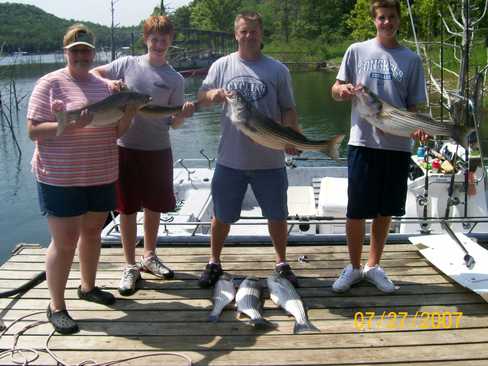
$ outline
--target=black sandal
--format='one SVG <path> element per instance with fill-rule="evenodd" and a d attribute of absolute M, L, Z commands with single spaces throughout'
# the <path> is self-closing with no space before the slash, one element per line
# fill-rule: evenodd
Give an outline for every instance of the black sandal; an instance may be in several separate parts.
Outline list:
<path fill-rule="evenodd" d="M 79 330 L 77 323 L 73 320 L 66 310 L 57 311 L 53 312 L 48 304 L 47 313 L 47 317 L 49 321 L 53 326 L 56 331 L 62 334 L 70 334 L 77 333 Z"/>

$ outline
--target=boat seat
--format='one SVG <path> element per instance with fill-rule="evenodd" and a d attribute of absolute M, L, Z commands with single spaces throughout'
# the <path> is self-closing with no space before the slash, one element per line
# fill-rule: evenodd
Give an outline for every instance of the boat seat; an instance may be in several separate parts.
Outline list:
<path fill-rule="evenodd" d="M 325 177 L 321 179 L 318 206 L 318 212 L 319 216 L 339 217 L 344 218 L 346 215 L 348 197 L 347 193 L 348 179 L 346 178 L 330 177 Z M 323 224 L 319 225 L 319 233 L 329 233 L 336 234 L 345 232 L 345 225 L 332 223 L 330 224 Z"/>
<path fill-rule="evenodd" d="M 315 203 L 314 191 L 312 186 L 289 186 L 287 193 L 287 201 L 289 216 L 297 216 L 297 215 L 301 217 L 305 216 L 314 218 L 317 214 Z M 304 231 L 301 231 L 298 225 L 294 225 L 291 232 L 310 233 L 311 234 L 316 233 L 316 225 L 310 225 L 308 229 Z"/>

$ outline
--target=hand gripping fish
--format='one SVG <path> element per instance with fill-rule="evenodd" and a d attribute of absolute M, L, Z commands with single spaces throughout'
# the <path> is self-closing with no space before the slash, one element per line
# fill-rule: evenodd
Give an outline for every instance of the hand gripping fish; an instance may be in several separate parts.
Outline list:
<path fill-rule="evenodd" d="M 233 301 L 236 293 L 233 281 L 229 275 L 224 273 L 225 274 L 221 275 L 214 288 L 213 297 L 213 308 L 208 318 L 209 321 L 213 322 L 217 322 L 221 313 L 226 306 Z"/>
<path fill-rule="evenodd" d="M 293 334 L 309 332 L 319 332 L 319 330 L 309 321 L 304 307 L 300 297 L 296 290 L 287 279 L 274 273 L 267 278 L 267 284 L 270 294 L 271 300 L 277 305 L 284 309 L 295 318 L 295 323 L 293 331 Z"/>
<path fill-rule="evenodd" d="M 397 108 L 382 100 L 375 94 L 363 85 L 356 93 L 353 99 L 360 117 L 375 127 L 387 133 L 398 136 L 409 137 L 417 130 L 421 129 L 428 134 L 432 136 L 446 136 L 451 137 L 461 145 L 466 146 L 467 139 L 467 135 L 473 131 L 474 127 L 461 126 L 450 121 L 441 122 L 433 119 L 429 116 L 424 114 L 411 112 Z"/>
<path fill-rule="evenodd" d="M 339 153 L 338 148 L 345 135 L 338 135 L 329 140 L 322 140 L 316 141 L 310 140 L 300 133 L 288 127 L 283 126 L 269 118 L 260 112 L 237 91 L 234 91 L 233 95 L 227 98 L 228 108 L 228 112 L 230 119 L 235 127 L 255 142 L 266 147 L 277 150 L 284 150 L 288 146 L 292 146 L 301 151 L 319 151 L 334 159 L 338 159 Z"/>
<path fill-rule="evenodd" d="M 58 123 L 57 132 L 58 137 L 62 133 L 67 125 L 72 121 L 78 120 L 82 111 L 87 109 L 89 113 L 93 115 L 93 119 L 88 126 L 95 127 L 100 127 L 114 125 L 121 119 L 125 112 L 125 107 L 129 105 L 143 106 L 151 101 L 151 96 L 129 91 L 123 91 L 118 93 L 113 94 L 106 98 L 98 102 L 77 109 L 66 111 L 54 112 L 55 116 Z"/>
<path fill-rule="evenodd" d="M 238 313 L 247 315 L 251 320 L 251 324 L 257 329 L 274 328 L 274 325 L 262 317 L 261 311 L 262 313 L 262 286 L 259 279 L 255 277 L 247 277 L 242 281 L 236 294 L 236 304 Z"/>

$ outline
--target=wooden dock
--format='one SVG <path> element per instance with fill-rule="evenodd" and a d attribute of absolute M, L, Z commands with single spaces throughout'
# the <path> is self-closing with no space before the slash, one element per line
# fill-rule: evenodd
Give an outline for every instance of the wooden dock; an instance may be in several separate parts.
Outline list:
<path fill-rule="evenodd" d="M 209 249 L 202 247 L 161 247 L 157 252 L 176 272 L 176 280 L 164 281 L 145 274 L 141 289 L 131 297 L 122 298 L 117 291 L 123 260 L 122 249 L 104 247 L 100 261 L 97 284 L 110 290 L 118 297 L 117 302 L 110 308 L 77 299 L 76 290 L 80 278 L 78 257 L 74 263 L 66 292 L 68 306 L 71 314 L 79 323 L 81 330 L 77 335 L 64 336 L 56 334 L 50 341 L 51 350 L 70 365 L 90 359 L 100 363 L 127 357 L 162 351 L 184 353 L 197 365 L 416 365 L 488 365 L 488 305 L 478 296 L 452 283 L 428 264 L 411 245 L 387 245 L 382 264 L 400 288 L 395 294 L 385 295 L 366 283 L 360 284 L 347 293 L 338 295 L 331 291 L 332 282 L 348 260 L 346 246 L 293 246 L 288 249 L 289 260 L 301 281 L 300 293 L 308 309 L 309 318 L 320 329 L 320 333 L 292 335 L 293 320 L 267 298 L 263 316 L 277 324 L 277 330 L 257 331 L 246 323 L 246 319 L 236 319 L 234 309 L 225 310 L 218 324 L 207 323 L 207 317 L 211 307 L 211 290 L 198 289 L 197 279 L 208 258 Z M 224 269 L 236 276 L 254 275 L 264 277 L 270 274 L 275 259 L 271 246 L 225 247 L 223 257 Z M 45 248 L 23 248 L 0 268 L 0 291 L 15 287 L 44 268 Z M 0 318 L 6 326 L 21 316 L 46 309 L 48 302 L 48 291 L 45 282 L 21 296 L 0 300 Z M 19 340 L 18 347 L 31 347 L 40 351 L 40 356 L 32 365 L 57 365 L 44 350 L 44 345 L 53 328 L 48 324 L 43 324 L 27 331 Z M 131 361 L 123 365 L 187 365 L 183 359 L 171 355 Z M 16 332 L 31 321 L 21 322 L 0 339 L 0 352 L 11 347 Z M 13 364 L 9 356 L 0 359 L 0 365 Z M 298 262 L 297 257 L 306 255 L 309 262 Z M 32 319 L 45 320 L 45 314 L 38 314 Z"/>

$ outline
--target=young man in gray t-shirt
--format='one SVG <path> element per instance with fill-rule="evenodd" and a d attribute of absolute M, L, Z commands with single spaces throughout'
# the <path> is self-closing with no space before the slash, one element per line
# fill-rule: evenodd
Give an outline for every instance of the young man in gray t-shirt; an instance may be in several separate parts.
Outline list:
<path fill-rule="evenodd" d="M 353 102 L 351 116 L 351 126 L 348 153 L 348 200 L 346 228 L 348 245 L 351 262 L 343 271 L 333 285 L 333 290 L 337 292 L 347 291 L 351 285 L 364 279 L 375 284 L 382 292 L 392 292 L 396 289 L 379 264 L 388 233 L 392 216 L 401 216 L 405 214 L 405 204 L 407 189 L 407 177 L 410 158 L 411 139 L 388 134 L 374 127 L 360 117 Z M 344 56 L 336 81 L 332 88 L 332 96 L 339 101 L 351 100 L 356 91 L 365 85 L 382 99 L 396 107 L 415 112 L 417 104 L 425 101 L 425 82 L 421 60 L 415 53 L 398 43 L 397 34 L 400 24 L 400 4 L 398 0 L 372 0 L 370 9 L 377 32 L 376 37 L 367 41 L 353 44 L 349 48 Z M 361 256 L 365 230 L 365 222 L 368 218 L 372 220 L 370 251 L 367 265 L 361 267 Z M 426 135 L 419 130 L 412 137 L 424 139 Z"/>
<path fill-rule="evenodd" d="M 224 241 L 230 229 L 230 224 L 239 219 L 242 203 L 248 184 L 252 189 L 264 215 L 268 220 L 268 227 L 276 253 L 276 272 L 288 279 L 296 286 L 297 280 L 286 261 L 287 231 L 287 191 L 288 183 L 284 163 L 284 152 L 270 149 L 254 142 L 235 128 L 226 114 L 227 104 L 221 117 L 222 136 L 219 144 L 217 164 L 212 182 L 212 194 L 214 209 L 211 231 L 211 259 L 200 277 L 199 283 L 200 287 L 212 287 L 217 281 L 222 272 L 220 257 Z M 261 53 L 262 39 L 262 22 L 259 14 L 252 12 L 238 14 L 235 21 L 235 36 L 238 43 L 238 51 L 218 60 L 212 65 L 199 93 L 199 104 L 224 103 L 226 96 L 232 95 L 232 91 L 238 91 L 261 112 L 277 122 L 299 130 L 291 84 L 290 74 L 285 66 Z M 291 148 L 286 151 L 293 154 L 298 152 Z"/>

